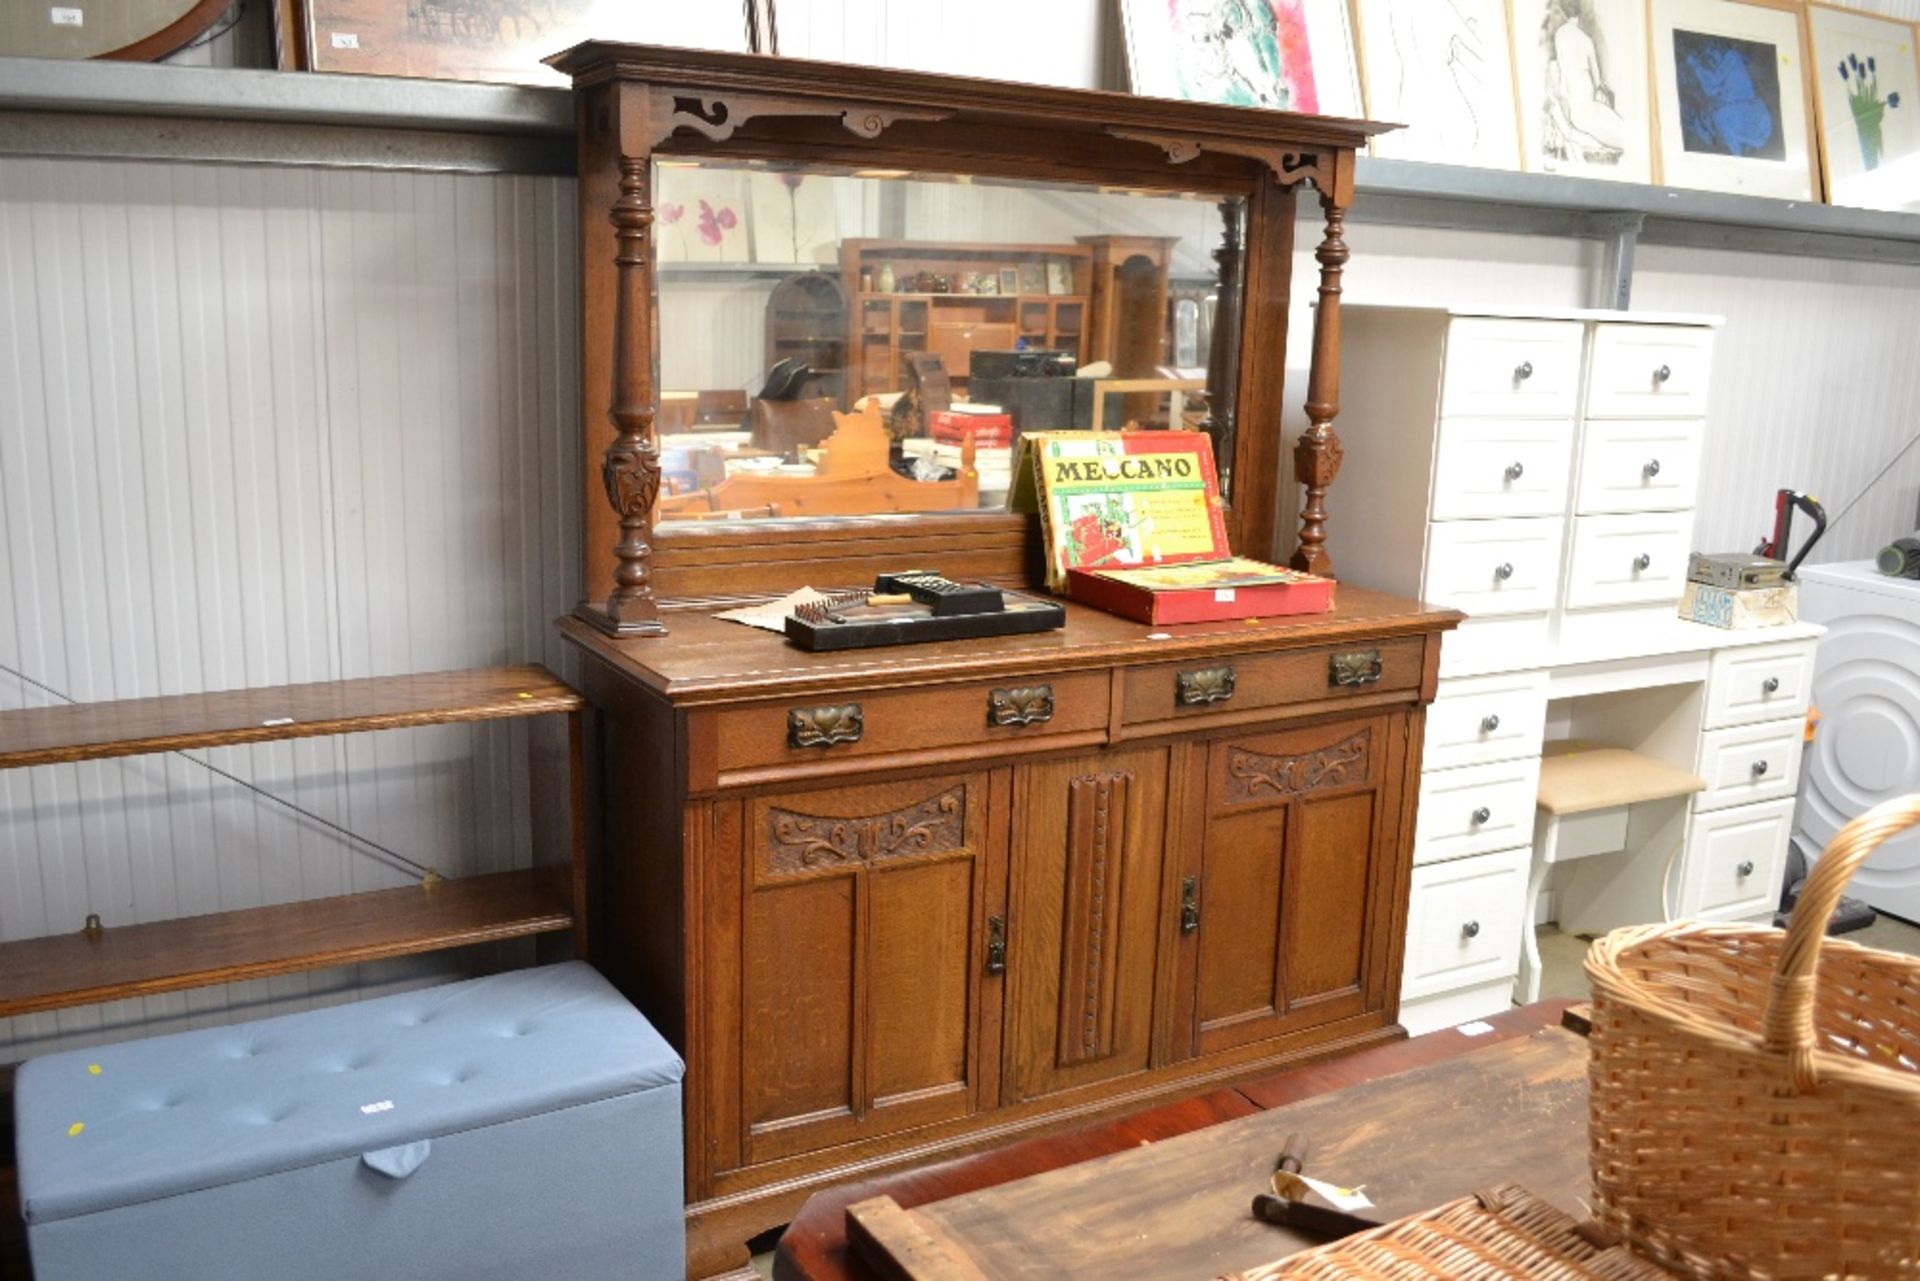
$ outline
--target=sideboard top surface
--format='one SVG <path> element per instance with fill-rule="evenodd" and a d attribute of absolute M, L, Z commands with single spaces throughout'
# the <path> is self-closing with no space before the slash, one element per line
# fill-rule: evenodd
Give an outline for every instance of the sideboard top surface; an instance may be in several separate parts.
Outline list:
<path fill-rule="evenodd" d="M 666 637 L 615 639 L 576 618 L 564 618 L 558 623 L 564 637 L 677 703 L 695 704 L 754 697 L 904 684 L 924 685 L 1016 675 L 1179 660 L 1254 651 L 1361 642 L 1451 630 L 1464 615 L 1367 589 L 1341 585 L 1335 610 L 1318 615 L 1151 626 L 1069 603 L 1065 628 L 1035 635 L 907 645 L 832 653 L 810 653 L 790 644 L 781 636 L 693 610 L 668 612 Z"/>

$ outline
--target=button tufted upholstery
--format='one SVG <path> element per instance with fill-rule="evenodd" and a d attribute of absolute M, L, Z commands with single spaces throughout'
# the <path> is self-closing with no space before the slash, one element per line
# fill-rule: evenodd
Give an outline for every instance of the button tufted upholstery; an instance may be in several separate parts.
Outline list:
<path fill-rule="evenodd" d="M 32 1060 L 20 1068 L 14 1091 L 20 1192 L 40 1280 L 109 1274 L 116 1257 L 87 1254 L 87 1272 L 49 1273 L 42 1257 L 63 1224 L 115 1214 L 151 1233 L 155 1223 L 195 1222 L 194 1195 L 214 1195 L 205 1208 L 258 1202 L 275 1176 L 288 1178 L 285 1216 L 317 1215 L 351 1234 L 359 1201 L 378 1219 L 395 1220 L 399 1203 L 434 1204 L 437 1218 L 466 1206 L 465 1222 L 424 1229 L 393 1221 L 359 1239 L 431 1240 L 450 1226 L 470 1241 L 509 1225 L 488 1185 L 548 1165 L 565 1180 L 631 1182 L 644 1171 L 669 1206 L 672 1242 L 648 1241 L 644 1249 L 673 1249 L 661 1276 L 679 1267 L 679 1058 L 646 1021 L 589 965 L 575 961 L 235 1026 L 203 1030 Z M 635 1213 L 641 1191 L 627 1186 L 607 1204 L 565 1184 L 547 1189 L 537 1234 L 548 1248 L 565 1250 L 568 1238 L 598 1240 L 648 1217 L 656 1237 L 665 1218 Z M 555 1232 L 552 1220 L 583 1210 L 626 1221 Z M 340 1206 L 310 1205 L 310 1190 L 336 1186 L 345 1194 Z M 552 1275 L 585 1276 L 562 1256 L 543 1259 Z M 102 1227 L 91 1223 L 71 1235 L 100 1246 Z M 190 1273 L 216 1256 L 196 1244 Z M 153 1252 L 128 1253 L 152 1277 Z M 639 1113 L 632 1101 L 658 1095 Z M 308 1273 L 275 1266 L 277 1276 Z"/>

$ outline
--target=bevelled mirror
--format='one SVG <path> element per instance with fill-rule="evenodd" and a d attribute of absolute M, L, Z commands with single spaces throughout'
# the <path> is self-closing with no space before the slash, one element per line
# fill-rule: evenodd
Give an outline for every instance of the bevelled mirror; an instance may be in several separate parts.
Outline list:
<path fill-rule="evenodd" d="M 652 160 L 661 491 L 655 534 L 664 547 L 696 525 L 1004 511 L 1020 434 L 1065 429 L 1199 429 L 1212 433 L 1224 494 L 1233 497 L 1233 385 L 1242 281 L 1236 262 L 1248 208 L 1242 194 L 1158 190 L 882 169 L 673 155 Z"/>

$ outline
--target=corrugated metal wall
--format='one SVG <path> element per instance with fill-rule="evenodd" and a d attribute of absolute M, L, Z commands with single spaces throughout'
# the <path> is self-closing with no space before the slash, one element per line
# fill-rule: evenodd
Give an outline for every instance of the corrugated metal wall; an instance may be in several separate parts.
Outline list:
<path fill-rule="evenodd" d="M 0 159 L 0 662 L 77 699 L 92 700 L 534 660 L 560 662 L 549 620 L 572 604 L 579 584 L 576 283 L 572 183 L 553 179 Z M 0 940 L 76 930 L 90 911 L 112 925 L 395 884 L 408 878 L 326 832 L 173 755 L 0 773 Z M 215 763 L 449 875 L 525 863 L 528 838 L 523 732 L 493 726 L 443 728 L 217 751 Z M 0 1023 L 0 1062 L 127 1022 L 272 1009 L 365 976 L 331 974 Z M 50 697 L 0 672 L 0 706 L 42 705 Z"/>
<path fill-rule="evenodd" d="M 573 185 L 559 179 L 0 159 L 0 661 L 84 700 L 559 657 L 549 624 L 578 590 Z M 1642 247 L 1636 306 L 1724 314 L 1699 527 L 1703 546 L 1749 546 L 1781 483 L 1844 500 L 1920 425 L 1920 378 L 1911 355 L 1920 325 L 1920 269 Z M 175 756 L 0 774 L 0 940 L 76 929 L 90 910 L 115 924 L 403 882 L 404 875 Z M 509 729 L 460 727 L 216 752 L 222 766 L 447 873 L 491 869 L 523 857 L 527 830 L 519 736 Z M 1094 84 L 1109 48 L 1093 30 L 1094 0 L 1062 5 L 1041 40 L 1032 6 L 1007 24 L 949 5 L 962 28 L 893 22 L 880 0 L 782 0 L 788 53 L 878 59 L 955 71 Z M 1562 307 L 1585 303 L 1600 256 L 1590 242 L 1360 225 L 1351 228 L 1350 300 Z M 275 1010 L 440 971 L 428 961 L 258 983 L 0 1023 L 0 1061 L 88 1040 Z M 1842 524 L 1820 558 L 1858 557 L 1911 523 L 1920 465 L 1916 450 Z M 257 62 L 264 28 L 257 17 L 184 61 Z M 1365 476 L 1346 474 L 1335 492 L 1335 523 L 1365 518 Z M 1308 314 L 1301 308 L 1287 363 L 1297 428 Z M 34 705 L 47 697 L 0 673 L 0 706 Z M 1314 272 L 1303 224 L 1297 301 L 1309 297 Z M 1019 61 L 1038 46 L 1049 49 L 1043 68 Z M 1880 0 L 1914 17 L 1920 0 Z"/>

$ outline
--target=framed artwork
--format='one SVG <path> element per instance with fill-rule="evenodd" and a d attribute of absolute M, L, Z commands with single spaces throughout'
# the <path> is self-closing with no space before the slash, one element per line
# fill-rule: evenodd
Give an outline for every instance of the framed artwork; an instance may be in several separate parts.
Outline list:
<path fill-rule="evenodd" d="M 819 173 L 754 171 L 746 175 L 753 236 L 753 261 L 763 263 L 811 265 L 839 262 L 839 236 L 833 177 Z"/>
<path fill-rule="evenodd" d="M 1017 270 L 1011 267 L 998 269 L 998 275 L 997 287 L 998 293 L 1011 296 L 1021 292 Z"/>
<path fill-rule="evenodd" d="M 73 3 L 0 3 L 0 56 L 156 61 L 189 45 L 211 39 L 209 33 L 233 8 L 232 0 L 120 0 L 113 4 Z"/>
<path fill-rule="evenodd" d="M 656 162 L 653 188 L 654 235 L 658 260 L 663 263 L 743 263 L 749 261 L 749 237 L 747 220 L 748 174 L 738 170 Z"/>
<path fill-rule="evenodd" d="M 1658 144 L 1658 180 L 1675 186 L 1808 201 L 1817 197 L 1816 160 L 1811 141 L 1808 72 L 1796 0 L 1652 0 L 1651 31 Z"/>
<path fill-rule="evenodd" d="M 1909 24 L 1817 2 L 1808 9 L 1817 127 L 1829 203 L 1887 210 L 1920 211 L 1920 54 L 1916 50 L 1916 29 Z"/>
<path fill-rule="evenodd" d="M 1653 180 L 1653 140 L 1645 0 L 1511 0 L 1513 54 L 1523 167 L 1530 172 L 1567 174 L 1646 184 Z"/>
<path fill-rule="evenodd" d="M 1047 293 L 1047 282 L 1045 264 L 1039 261 L 1022 261 L 1017 268 L 1017 292 L 1022 295 L 1037 296 Z"/>
<path fill-rule="evenodd" d="M 1048 295 L 1059 296 L 1070 295 L 1073 289 L 1072 270 L 1071 265 L 1063 259 L 1049 259 L 1046 263 L 1046 291 Z"/>
<path fill-rule="evenodd" d="M 1120 0 L 1129 77 L 1135 94 L 1347 117 L 1362 114 L 1346 0 Z"/>
<path fill-rule="evenodd" d="M 590 38 L 744 52 L 772 41 L 771 21 L 761 13 L 768 0 L 706 0 L 698 4 L 637 4 L 630 0 L 274 0 L 276 60 L 281 69 L 500 82 L 567 87 L 569 78 L 543 65 L 542 59 Z"/>
<path fill-rule="evenodd" d="M 1405 126 L 1373 139 L 1373 153 L 1387 157 L 1503 169 L 1519 168 L 1519 141 L 1506 0 L 1356 0 L 1361 64 L 1369 117 Z"/>

